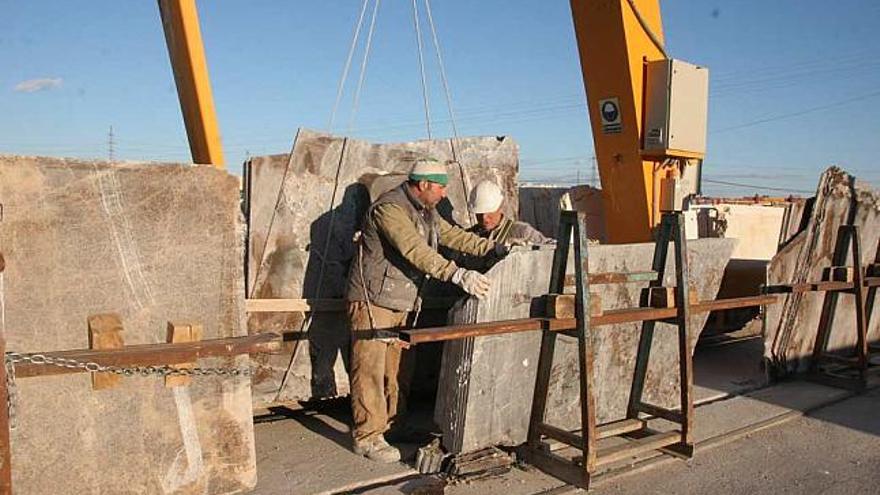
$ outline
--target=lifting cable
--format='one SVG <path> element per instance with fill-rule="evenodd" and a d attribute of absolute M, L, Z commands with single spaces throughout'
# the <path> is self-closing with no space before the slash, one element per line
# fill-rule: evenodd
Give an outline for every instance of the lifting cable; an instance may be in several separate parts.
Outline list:
<path fill-rule="evenodd" d="M 355 27 L 347 57 L 337 88 L 337 92 L 335 100 L 328 125 L 328 132 L 332 133 L 336 115 L 341 100 L 353 57 L 356 48 L 369 0 L 364 0 L 360 12 L 358 20 Z"/>
<path fill-rule="evenodd" d="M 327 256 L 334 231 L 336 212 L 335 204 L 339 187 L 341 171 L 349 138 L 345 137 L 342 142 L 336 167 L 334 181 L 334 185 L 329 208 L 330 216 L 322 251 L 315 253 L 319 259 L 319 272 L 315 294 L 316 299 L 321 299 L 327 263 Z M 350 134 L 356 115 L 365 77 L 366 68 L 371 48 L 380 0 L 375 0 L 374 3 L 359 75 L 346 134 Z M 331 133 L 340 101 L 343 93 L 353 57 L 359 38 L 369 0 L 364 0 L 354 32 L 352 41 L 339 83 L 336 98 L 331 114 L 329 125 L 329 129 Z M 296 340 L 287 368 L 275 396 L 276 403 L 281 399 L 299 352 L 301 340 Z M 299 332 L 304 334 L 309 332 L 313 319 L 314 311 L 308 313 L 301 325 Z M 291 149 L 291 155 L 288 161 L 288 170 L 293 160 L 293 149 Z"/>
<path fill-rule="evenodd" d="M 626 0 L 632 10 L 639 24 L 655 46 L 661 53 L 665 59 L 670 59 L 663 45 L 642 16 L 634 2 L 634 0 Z"/>
<path fill-rule="evenodd" d="M 453 160 L 458 167 L 465 199 L 465 204 L 471 224 L 476 223 L 476 219 L 468 199 L 471 189 L 469 181 L 458 155 L 457 145 L 459 145 L 460 141 L 453 108 L 451 94 L 443 60 L 438 36 L 434 21 L 430 4 L 430 0 L 424 0 L 427 17 L 431 31 L 433 44 L 437 59 L 442 83 L 443 85 L 448 112 L 453 133 L 453 137 L 450 142 Z"/>
<path fill-rule="evenodd" d="M 424 61 L 423 48 L 417 2 L 417 0 L 412 0 L 414 28 L 415 28 L 418 57 L 422 89 L 423 102 L 425 115 L 426 130 L 428 139 L 432 139 L 431 122 L 429 101 L 428 88 L 426 78 Z"/>

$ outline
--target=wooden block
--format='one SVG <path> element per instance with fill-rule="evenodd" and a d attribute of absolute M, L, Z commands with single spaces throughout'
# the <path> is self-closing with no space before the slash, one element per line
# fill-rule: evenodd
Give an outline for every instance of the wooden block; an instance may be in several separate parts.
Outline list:
<path fill-rule="evenodd" d="M 831 267 L 823 268 L 822 279 L 824 281 L 852 282 L 854 279 L 854 268 L 846 266 L 833 266 Z"/>
<path fill-rule="evenodd" d="M 649 307 L 656 308 L 672 308 L 676 307 L 676 287 L 651 287 L 646 289 L 648 292 L 648 297 Z M 694 289 L 689 289 L 689 304 L 694 305 L 700 302 L 698 292 Z"/>
<path fill-rule="evenodd" d="M 546 316 L 550 318 L 575 318 L 575 294 L 548 294 L 546 297 Z M 590 316 L 594 317 L 602 315 L 602 303 L 600 294 L 590 293 Z"/>
<path fill-rule="evenodd" d="M 124 346 L 123 335 L 123 326 L 119 315 L 112 313 L 92 315 L 88 316 L 89 340 L 89 345 L 91 349 L 120 349 Z M 102 372 L 100 373 L 91 373 L 93 391 L 110 388 L 117 386 L 123 377 L 114 373 Z"/>
<path fill-rule="evenodd" d="M 197 342 L 202 340 L 203 332 L 203 327 L 200 323 L 178 322 L 168 322 L 167 343 Z M 177 376 L 165 376 L 165 387 L 185 386 L 190 384 L 191 380 L 190 376 L 179 375 Z M 191 369 L 195 367 L 195 362 L 191 362 L 171 366 L 178 369 L 186 368 Z"/>

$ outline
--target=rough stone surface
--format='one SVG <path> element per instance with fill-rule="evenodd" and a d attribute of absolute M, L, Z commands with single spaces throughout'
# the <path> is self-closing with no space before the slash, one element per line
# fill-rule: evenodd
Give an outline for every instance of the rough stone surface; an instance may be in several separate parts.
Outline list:
<path fill-rule="evenodd" d="M 9 351 L 34 352 L 89 348 L 87 316 L 112 311 L 122 316 L 125 344 L 161 343 L 166 341 L 166 324 L 169 320 L 202 322 L 206 339 L 243 335 L 243 274 L 238 182 L 233 176 L 211 167 L 108 163 L 0 155 L 0 201 L 3 205 L 0 244 L 7 266 L 2 276 L 3 326 Z M 196 377 L 190 386 L 168 389 L 159 377 L 124 378 L 117 388 L 93 391 L 88 373 L 17 379 L 17 428 L 12 431 L 13 485 L 17 494 L 74 493 L 134 493 L 201 494 L 239 493 L 255 486 L 256 475 L 250 387 L 248 378 Z M 245 366 L 248 358 L 200 360 L 199 366 Z"/>
<path fill-rule="evenodd" d="M 859 227 L 861 239 L 861 256 L 863 265 L 872 262 L 876 257 L 880 235 L 880 191 L 833 166 L 821 176 L 814 205 L 804 230 L 791 237 L 770 263 L 768 277 L 769 284 L 782 284 L 817 281 L 821 279 L 823 268 L 831 265 L 839 225 L 847 223 L 853 209 L 852 222 Z M 765 356 L 778 373 L 806 371 L 813 350 L 825 293 L 811 292 L 783 296 L 782 303 L 768 306 Z M 828 350 L 852 349 L 856 341 L 854 297 L 841 293 L 838 299 Z M 875 305 L 868 332 L 869 341 L 880 340 L 880 305 Z M 846 264 L 851 264 L 853 258 L 849 254 Z"/>
<path fill-rule="evenodd" d="M 585 184 L 572 187 L 538 186 L 527 186 L 519 188 L 519 216 L 520 220 L 530 223 L 545 235 L 552 238 L 557 238 L 560 213 L 563 208 L 587 213 L 587 234 L 590 239 L 594 239 L 604 242 L 606 239 L 604 209 L 600 189 Z"/>
<path fill-rule="evenodd" d="M 435 419 L 443 431 L 445 447 L 455 452 L 470 451 L 492 444 L 517 445 L 525 442 L 540 344 L 540 332 L 525 332 L 448 342 L 445 346 Z M 486 300 L 467 299 L 452 309 L 451 320 L 455 323 L 483 322 L 527 317 L 540 311 L 536 297 L 547 292 L 553 257 L 553 248 L 545 247 L 537 250 L 515 251 L 486 274 L 493 282 L 492 292 Z M 640 324 L 631 323 L 597 328 L 594 335 L 597 418 L 600 423 L 624 418 L 634 367 Z M 547 419 L 551 424 L 570 429 L 579 427 L 577 342 L 574 338 L 558 336 L 551 381 Z M 676 406 L 678 399 L 678 355 L 675 329 L 669 325 L 658 323 L 654 338 L 644 397 L 648 402 L 667 407 Z M 692 287 L 696 289 L 701 299 L 714 299 L 720 284 L 723 270 L 737 241 L 729 239 L 702 239 L 689 242 L 688 256 Z M 590 270 L 595 273 L 650 270 L 654 244 L 594 245 L 589 250 Z M 594 285 L 591 292 L 599 292 L 605 310 L 637 307 L 644 284 Z M 692 334 L 690 338 L 692 349 L 708 316 L 704 313 L 691 316 Z M 674 263 L 671 253 L 667 263 L 665 285 L 674 285 Z"/>
<path fill-rule="evenodd" d="M 451 141 L 424 141 L 396 144 L 376 144 L 302 129 L 298 133 L 292 154 L 252 158 L 248 165 L 249 245 L 248 264 L 249 298 L 342 298 L 354 247 L 351 240 L 371 200 L 403 181 L 414 159 L 426 155 L 442 160 L 453 159 Z M 263 371 L 254 380 L 255 404 L 265 404 L 277 401 L 329 397 L 348 393 L 348 383 L 345 368 L 349 337 L 344 317 L 338 313 L 314 313 L 309 324 L 302 313 L 251 314 L 248 325 L 250 333 L 296 329 L 303 331 L 302 339 L 290 344 L 285 353 L 260 358 Z M 464 227 L 471 224 L 466 205 L 467 189 L 485 179 L 494 180 L 506 192 L 508 213 L 515 216 L 517 203 L 516 176 L 518 167 L 517 144 L 509 138 L 462 138 L 455 143 L 456 154 L 462 166 L 449 165 L 448 200 L 438 206 L 440 213 Z M 286 371 L 291 363 L 290 372 L 281 391 Z"/>

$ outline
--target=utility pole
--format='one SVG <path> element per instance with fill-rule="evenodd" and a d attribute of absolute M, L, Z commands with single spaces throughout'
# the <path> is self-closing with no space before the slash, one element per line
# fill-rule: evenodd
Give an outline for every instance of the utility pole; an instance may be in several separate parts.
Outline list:
<path fill-rule="evenodd" d="M 591 175 L 589 181 L 590 185 L 595 188 L 597 183 L 597 173 L 598 171 L 596 157 L 592 155 L 591 160 Z"/>
<path fill-rule="evenodd" d="M 109 128 L 108 139 L 108 159 L 111 163 L 115 161 L 115 144 L 112 124 Z"/>

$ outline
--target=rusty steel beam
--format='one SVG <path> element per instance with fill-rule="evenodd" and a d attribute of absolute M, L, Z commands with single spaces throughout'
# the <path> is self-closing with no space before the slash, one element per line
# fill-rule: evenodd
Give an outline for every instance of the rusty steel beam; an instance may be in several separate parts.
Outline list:
<path fill-rule="evenodd" d="M 444 326 L 400 331 L 400 338 L 411 344 L 445 341 L 471 337 L 540 330 L 546 328 L 552 331 L 567 331 L 575 328 L 576 322 L 574 318 L 559 319 L 551 318 L 527 318 L 523 319 L 460 325 Z M 590 318 L 591 327 L 633 322 L 659 320 L 676 317 L 677 308 L 637 308 L 605 311 L 602 315 Z M 777 296 L 763 295 L 700 302 L 690 306 L 691 312 L 699 313 L 730 309 L 761 306 L 778 302 Z"/>
<path fill-rule="evenodd" d="M 127 346 L 120 349 L 112 349 L 102 350 L 86 349 L 39 353 L 44 356 L 68 359 L 85 362 L 93 362 L 103 366 L 116 366 L 120 367 L 169 365 L 193 362 L 201 358 L 229 356 L 273 351 L 280 344 L 281 336 L 273 333 L 261 333 L 256 335 L 180 343 L 151 344 Z M 81 368 L 68 368 L 51 365 L 22 362 L 15 364 L 16 378 L 86 372 Z"/>

